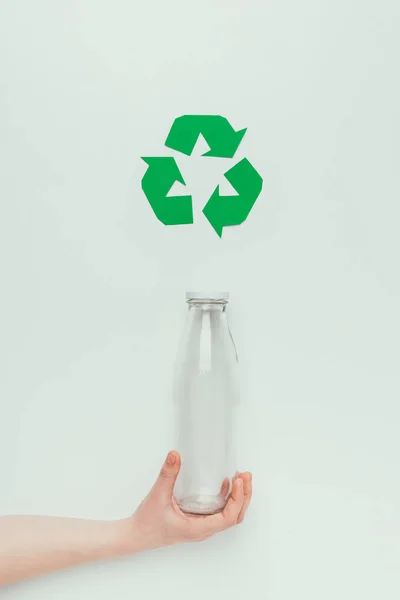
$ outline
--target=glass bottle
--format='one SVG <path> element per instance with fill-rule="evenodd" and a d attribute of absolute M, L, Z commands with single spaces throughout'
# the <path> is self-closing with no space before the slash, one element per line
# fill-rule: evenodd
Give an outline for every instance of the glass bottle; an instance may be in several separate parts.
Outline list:
<path fill-rule="evenodd" d="M 178 447 L 182 460 L 182 467 L 175 486 L 174 495 L 177 504 L 184 512 L 196 514 L 213 514 L 223 509 L 228 499 L 236 466 L 234 432 L 235 428 L 234 409 L 238 399 L 238 361 L 233 339 L 228 326 L 227 316 L 228 292 L 186 293 L 188 308 L 187 321 L 178 357 L 176 373 L 175 396 L 177 404 Z"/>

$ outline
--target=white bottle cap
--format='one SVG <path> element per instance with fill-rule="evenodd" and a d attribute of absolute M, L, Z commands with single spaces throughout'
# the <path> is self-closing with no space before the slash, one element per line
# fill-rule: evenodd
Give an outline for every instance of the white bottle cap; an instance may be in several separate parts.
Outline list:
<path fill-rule="evenodd" d="M 186 299 L 189 301 L 193 300 L 204 301 L 223 301 L 227 302 L 229 299 L 229 292 L 186 292 Z"/>

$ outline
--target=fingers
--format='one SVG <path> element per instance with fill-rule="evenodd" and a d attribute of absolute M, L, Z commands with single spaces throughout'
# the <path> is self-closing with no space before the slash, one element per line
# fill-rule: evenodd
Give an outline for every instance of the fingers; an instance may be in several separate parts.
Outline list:
<path fill-rule="evenodd" d="M 170 451 L 162 467 L 159 475 L 152 489 L 152 494 L 155 494 L 162 502 L 167 503 L 171 500 L 173 490 L 181 465 L 181 459 L 179 453 L 176 451 Z"/>
<path fill-rule="evenodd" d="M 198 529 L 198 533 L 204 537 L 208 537 L 213 534 L 228 528 L 236 524 L 238 518 L 244 502 L 244 492 L 242 479 L 239 476 L 233 483 L 231 495 L 223 511 L 223 512 L 213 515 L 204 517 L 204 518 L 198 521 L 195 527 Z"/>
<path fill-rule="evenodd" d="M 236 523 L 241 523 L 244 518 L 251 499 L 252 493 L 252 475 L 249 471 L 244 473 L 240 473 L 239 475 L 243 481 L 244 501 L 240 512 Z"/>
<path fill-rule="evenodd" d="M 230 481 L 228 477 L 226 477 L 223 481 L 220 491 L 221 496 L 226 497 L 229 491 L 230 485 Z"/>
<path fill-rule="evenodd" d="M 229 527 L 236 524 L 244 504 L 244 483 L 242 477 L 238 476 L 233 483 L 231 495 L 222 513 L 222 516 L 225 522 L 225 526 Z"/>

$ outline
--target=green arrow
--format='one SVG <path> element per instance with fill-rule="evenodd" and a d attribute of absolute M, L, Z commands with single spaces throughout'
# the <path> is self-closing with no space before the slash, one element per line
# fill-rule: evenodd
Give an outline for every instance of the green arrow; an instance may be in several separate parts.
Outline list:
<path fill-rule="evenodd" d="M 192 197 L 190 195 L 186 196 L 177 196 L 167 197 L 168 193 L 175 181 L 179 182 L 186 185 L 174 157 L 141 157 L 149 165 L 142 179 L 142 188 L 156 216 L 163 224 L 168 225 L 189 224 L 193 223 Z"/>
<path fill-rule="evenodd" d="M 228 196 L 220 196 L 218 185 L 202 211 L 218 235 L 222 238 L 222 233 L 223 227 L 241 224 L 247 217 L 256 200 L 261 192 L 263 179 L 247 159 L 243 159 L 224 174 L 225 177 L 238 193 L 238 195 Z"/>
<path fill-rule="evenodd" d="M 202 156 L 231 158 L 233 157 L 247 129 L 235 131 L 226 118 L 218 115 L 185 115 L 175 119 L 165 143 L 167 147 L 183 153 L 190 156 L 201 133 L 211 149 Z"/>

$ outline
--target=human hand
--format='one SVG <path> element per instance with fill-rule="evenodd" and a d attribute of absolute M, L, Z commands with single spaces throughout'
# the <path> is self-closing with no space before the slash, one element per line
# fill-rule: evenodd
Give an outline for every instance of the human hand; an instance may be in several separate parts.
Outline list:
<path fill-rule="evenodd" d="M 132 517 L 115 521 L 105 521 L 35 516 L 6 516 L 0 518 L 0 586 L 5 585 L 54 571 L 97 560 L 106 559 L 182 542 L 200 541 L 243 521 L 251 498 L 252 490 L 251 473 L 238 473 L 234 479 L 231 495 L 223 511 L 217 514 L 208 516 L 184 514 L 173 499 L 173 490 L 180 468 L 181 460 L 178 452 L 172 451 L 168 456 L 152 489 Z M 227 478 L 222 485 L 221 493 L 226 494 L 229 488 L 229 482 Z"/>
<path fill-rule="evenodd" d="M 180 543 L 204 540 L 218 532 L 229 528 L 243 521 L 252 495 L 252 475 L 248 472 L 237 474 L 234 480 L 231 494 L 223 511 L 214 515 L 189 515 L 182 512 L 173 498 L 173 490 L 181 465 L 180 453 L 171 450 L 155 483 L 150 492 L 140 505 L 130 520 L 132 540 L 134 552 L 139 542 L 140 550 L 155 548 Z"/>

